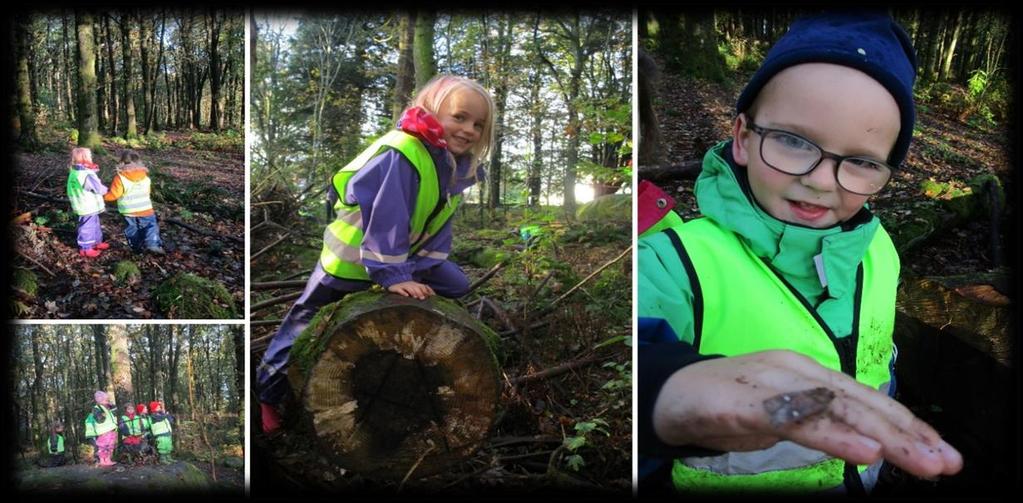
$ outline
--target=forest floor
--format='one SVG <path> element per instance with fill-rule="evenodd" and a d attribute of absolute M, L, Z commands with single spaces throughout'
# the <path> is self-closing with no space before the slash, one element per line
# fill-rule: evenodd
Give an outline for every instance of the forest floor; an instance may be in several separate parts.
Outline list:
<path fill-rule="evenodd" d="M 1015 261 L 1010 251 L 1003 254 L 1008 264 L 997 262 L 995 249 L 1014 245 L 1014 176 L 1011 153 L 1013 131 L 1008 127 L 963 123 L 952 114 L 930 103 L 917 103 L 917 124 L 908 157 L 883 192 L 870 199 L 870 208 L 891 234 L 913 223 L 934 198 L 922 188 L 928 180 L 963 187 L 969 179 L 988 173 L 997 177 L 1007 196 L 1000 217 L 982 212 L 952 225 L 940 226 L 923 241 L 900 254 L 903 283 L 914 276 L 941 277 L 964 275 L 978 282 L 991 281 L 999 302 L 1011 303 L 1007 278 L 1015 272 L 1006 268 Z M 984 398 L 963 397 L 945 389 L 909 389 L 901 385 L 897 398 L 961 450 L 967 465 L 960 475 L 927 482 L 896 472 L 885 473 L 876 493 L 887 495 L 919 495 L 976 494 L 1003 487 L 1019 467 L 999 461 L 1013 455 L 1008 448 L 1003 449 L 999 439 L 1012 438 L 1013 419 L 1004 416 L 1005 407 Z M 735 100 L 750 75 L 735 75 L 731 82 L 714 83 L 674 74 L 663 69 L 656 87 L 655 109 L 660 123 L 662 151 L 660 165 L 677 165 L 701 160 L 706 151 L 719 141 L 730 137 L 735 114 Z M 1012 372 L 978 351 L 953 353 L 962 343 L 946 336 L 954 331 L 950 328 L 943 337 L 923 341 L 936 352 L 924 356 L 906 355 L 902 360 L 915 362 L 919 367 L 896 366 L 900 376 L 912 370 L 935 378 L 930 382 L 960 382 L 989 389 L 993 396 L 1010 392 L 1011 385 L 988 377 Z M 687 220 L 698 216 L 694 194 L 695 176 L 658 182 L 659 186 L 676 200 L 676 210 Z M 1002 279 L 990 281 L 988 272 L 998 272 Z M 955 375 L 947 381 L 936 380 L 938 376 Z M 933 326 L 935 334 L 946 328 Z M 1011 327 L 999 329 L 1012 333 Z"/>
<path fill-rule="evenodd" d="M 201 133 L 171 132 L 160 134 L 165 143 L 157 148 L 137 148 L 153 182 L 152 196 L 166 255 L 134 254 L 123 236 L 125 222 L 111 202 L 101 217 L 104 240 L 111 246 L 97 258 L 79 257 L 76 242 L 77 218 L 66 199 L 67 163 L 71 144 L 59 138 L 51 139 L 47 149 L 31 153 L 17 153 L 13 192 L 14 198 L 11 231 L 16 250 L 15 264 L 22 275 L 16 278 L 14 317 L 38 319 L 86 318 L 103 319 L 166 318 L 240 318 L 244 297 L 244 203 L 245 185 L 244 152 L 238 141 L 211 144 L 208 140 L 219 136 Z M 198 276 L 170 291 L 172 300 L 182 300 L 181 290 L 209 289 L 208 302 L 220 307 L 219 315 L 207 315 L 176 303 L 156 302 L 156 287 L 182 272 Z M 108 141 L 104 143 L 105 153 L 94 154 L 93 161 L 100 166 L 99 178 L 109 187 L 122 145 Z M 132 269 L 119 262 L 132 261 L 138 270 L 123 279 L 114 275 Z"/>
<path fill-rule="evenodd" d="M 513 385 L 506 383 L 499 406 L 502 411 L 485 446 L 474 455 L 440 475 L 404 482 L 371 482 L 358 477 L 355 466 L 338 474 L 335 467 L 314 465 L 315 455 L 294 452 L 280 436 L 270 440 L 253 428 L 253 490 L 318 490 L 445 493 L 516 492 L 555 490 L 629 493 L 631 482 L 631 272 L 629 208 L 622 209 L 625 220 L 567 224 L 554 216 L 554 209 L 524 214 L 521 208 L 486 216 L 467 204 L 455 219 L 455 245 L 450 258 L 462 267 L 472 282 L 481 278 L 503 259 L 507 265 L 459 302 L 501 335 L 505 357 L 502 372 L 511 379 L 576 361 L 582 364 L 562 374 Z M 306 237 L 277 246 L 252 263 L 253 282 L 306 278 L 319 254 L 321 226 L 309 224 L 295 233 Z M 279 323 L 272 321 L 267 325 L 253 324 L 253 362 L 258 361 Z M 541 223 L 545 233 L 527 251 L 517 231 L 526 223 Z M 291 301 L 256 312 L 252 320 L 280 320 Z M 274 242 L 279 233 L 268 232 L 253 235 L 253 251 Z M 543 315 L 543 310 L 593 272 L 608 266 Z M 253 303 L 299 289 L 254 292 Z M 513 334 L 507 323 L 528 329 Z M 503 321 L 489 305 L 496 305 L 508 321 Z M 625 202 L 632 196 L 616 196 Z"/>
<path fill-rule="evenodd" d="M 37 492 L 42 493 L 80 491 L 107 493 L 145 492 L 157 491 L 161 493 L 180 491 L 209 493 L 219 492 L 240 494 L 244 489 L 244 472 L 239 469 L 219 468 L 217 482 L 213 482 L 209 475 L 196 464 L 180 460 L 167 465 L 117 465 L 109 467 L 102 467 L 86 464 L 74 464 L 50 468 L 35 467 L 18 470 L 15 474 L 16 486 L 22 492 Z"/>

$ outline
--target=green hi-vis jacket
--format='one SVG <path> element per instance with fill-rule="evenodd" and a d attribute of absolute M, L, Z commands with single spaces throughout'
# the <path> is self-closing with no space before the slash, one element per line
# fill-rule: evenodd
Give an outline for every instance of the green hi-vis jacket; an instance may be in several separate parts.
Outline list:
<path fill-rule="evenodd" d="M 156 421 L 151 421 L 151 430 L 154 437 L 165 435 L 169 435 L 173 432 L 168 418 L 164 417 L 162 420 Z"/>
<path fill-rule="evenodd" d="M 144 426 L 143 418 L 137 415 L 130 419 L 126 414 L 120 418 L 126 428 L 128 436 L 137 436 L 142 435 Z"/>
<path fill-rule="evenodd" d="M 343 279 L 369 281 L 369 276 L 361 260 L 361 244 L 363 239 L 362 212 L 359 204 L 347 204 L 345 196 L 348 183 L 370 160 L 386 149 L 395 149 L 408 159 L 415 168 L 419 177 L 419 188 L 415 205 L 410 222 L 410 255 L 419 250 L 428 237 L 438 232 L 452 215 L 461 199 L 461 195 L 452 197 L 446 204 L 442 204 L 439 182 L 435 164 L 429 152 L 419 139 L 405 132 L 394 130 L 384 135 L 333 176 L 332 183 L 339 197 L 335 207 L 337 218 L 325 229 L 320 261 L 322 266 L 327 273 Z"/>
<path fill-rule="evenodd" d="M 105 211 L 105 203 L 102 195 L 84 189 L 87 177 L 94 172 L 88 169 L 82 170 L 77 170 L 72 167 L 69 171 L 68 180 L 66 186 L 67 193 L 73 210 L 79 216 L 92 214 Z"/>
<path fill-rule="evenodd" d="M 844 225 L 821 230 L 782 222 L 765 213 L 752 198 L 742 167 L 734 166 L 725 159 L 724 150 L 731 145 L 725 141 L 709 151 L 696 186 L 697 201 L 704 217 L 681 224 L 676 215 L 668 225 L 645 232 L 639 244 L 639 317 L 665 319 L 680 339 L 693 345 L 700 354 L 739 355 L 781 348 L 805 354 L 825 367 L 848 374 L 867 386 L 886 392 L 889 385 L 899 259 L 888 234 L 865 208 Z M 852 465 L 792 442 L 782 441 L 765 450 L 676 459 L 672 471 L 675 488 L 688 491 L 806 491 L 872 485 L 877 469 Z"/>
<path fill-rule="evenodd" d="M 48 453 L 52 455 L 56 455 L 63 454 L 65 449 L 64 446 L 64 439 L 63 435 L 59 434 L 52 434 L 47 443 L 47 449 Z"/>
<path fill-rule="evenodd" d="M 97 405 L 93 408 L 100 408 L 104 414 L 104 420 L 101 422 L 97 422 L 94 413 L 90 413 L 85 420 L 86 436 L 88 438 L 99 436 L 117 429 L 116 421 L 109 409 L 102 405 Z"/>

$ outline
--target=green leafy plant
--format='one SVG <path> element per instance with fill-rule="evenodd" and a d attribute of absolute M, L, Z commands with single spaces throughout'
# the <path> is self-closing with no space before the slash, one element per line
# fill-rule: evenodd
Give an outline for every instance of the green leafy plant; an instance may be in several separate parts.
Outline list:
<path fill-rule="evenodd" d="M 586 464 L 579 451 L 590 443 L 590 438 L 596 433 L 600 433 L 606 436 L 610 436 L 609 427 L 608 423 L 602 419 L 598 418 L 594 418 L 589 421 L 577 422 L 574 427 L 576 434 L 570 437 L 566 437 L 563 442 L 563 447 L 573 454 L 565 458 L 566 466 L 574 471 L 578 471 Z"/>

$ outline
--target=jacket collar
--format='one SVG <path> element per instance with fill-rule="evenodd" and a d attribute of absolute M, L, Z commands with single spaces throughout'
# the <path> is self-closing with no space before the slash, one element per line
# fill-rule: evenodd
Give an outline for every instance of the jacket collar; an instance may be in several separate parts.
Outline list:
<path fill-rule="evenodd" d="M 832 227 L 820 229 L 780 221 L 766 212 L 753 197 L 745 167 L 737 165 L 731 155 L 731 140 L 719 143 L 704 156 L 703 169 L 697 181 L 695 191 L 701 213 L 740 236 L 755 253 L 766 261 L 802 292 L 815 297 L 823 291 L 814 258 L 818 254 L 822 255 L 823 270 L 828 283 L 828 292 L 831 297 L 838 297 L 854 291 L 856 271 L 880 223 L 865 206 L 847 222 Z"/>

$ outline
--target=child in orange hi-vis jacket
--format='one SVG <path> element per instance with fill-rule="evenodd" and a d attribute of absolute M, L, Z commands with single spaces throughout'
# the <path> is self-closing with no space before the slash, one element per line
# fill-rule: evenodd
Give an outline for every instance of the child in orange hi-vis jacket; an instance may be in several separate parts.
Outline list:
<path fill-rule="evenodd" d="M 140 161 L 140 155 L 132 150 L 126 150 L 121 154 L 120 163 L 117 167 L 117 173 L 110 184 L 109 191 L 104 197 L 104 201 L 117 201 L 118 210 L 126 220 L 126 227 L 124 233 L 130 247 L 136 252 L 142 252 L 144 248 L 153 254 L 164 255 L 157 221 L 150 196 L 151 184 L 147 169 Z"/>

